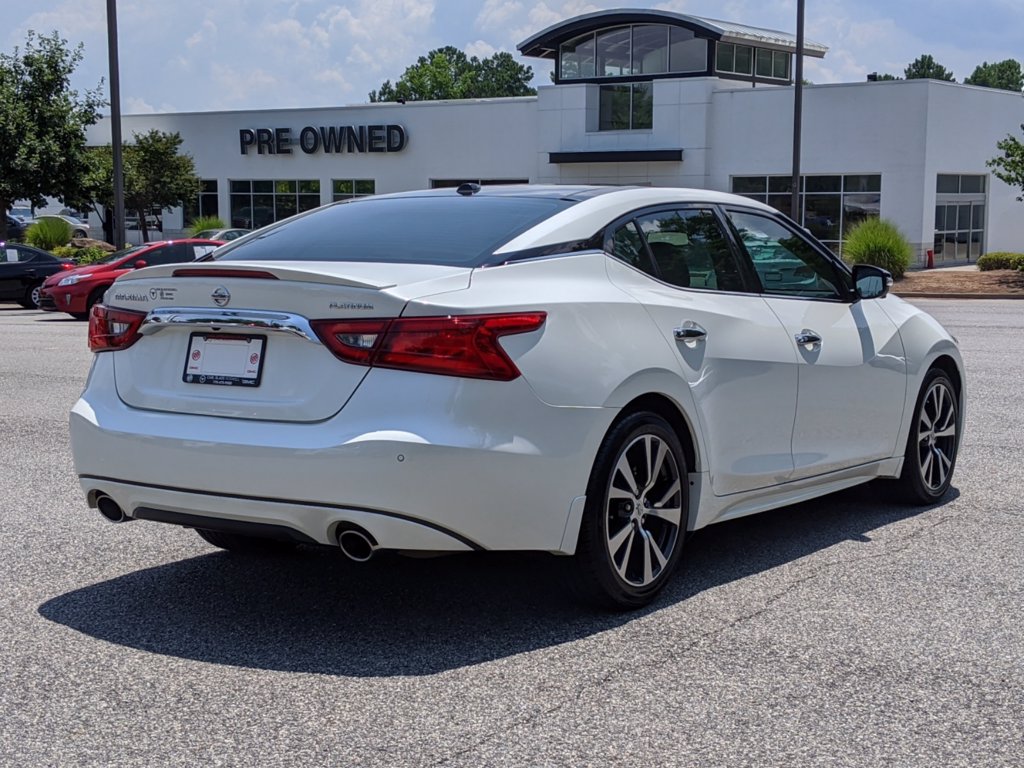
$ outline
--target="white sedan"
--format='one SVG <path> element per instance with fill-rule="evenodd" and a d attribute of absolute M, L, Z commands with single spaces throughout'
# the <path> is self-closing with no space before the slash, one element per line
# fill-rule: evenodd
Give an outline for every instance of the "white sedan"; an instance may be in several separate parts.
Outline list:
<path fill-rule="evenodd" d="M 739 196 L 689 189 L 534 186 L 482 188 L 467 184 L 459 188 L 365 198 L 309 211 L 221 249 L 210 262 L 137 269 L 116 281 L 90 318 L 89 343 L 96 354 L 86 389 L 70 415 L 75 467 L 88 503 L 110 521 L 149 520 L 195 528 L 206 541 L 232 551 L 265 551 L 301 543 L 337 546 L 353 560 L 366 560 L 376 551 L 541 550 L 566 558 L 571 579 L 584 595 L 607 605 L 632 608 L 650 601 L 673 574 L 688 531 L 882 478 L 891 479 L 892 494 L 919 505 L 939 502 L 950 488 L 963 421 L 964 373 L 956 341 L 931 317 L 889 293 L 889 273 L 874 267 L 848 267 L 777 211 Z"/>

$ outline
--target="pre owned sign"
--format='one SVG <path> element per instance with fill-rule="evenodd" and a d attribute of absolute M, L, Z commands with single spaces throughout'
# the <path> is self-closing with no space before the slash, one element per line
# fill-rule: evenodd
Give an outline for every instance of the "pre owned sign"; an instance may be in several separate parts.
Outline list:
<path fill-rule="evenodd" d="M 384 153 L 401 152 L 407 144 L 407 133 L 402 125 L 393 124 L 381 125 L 359 126 L 327 126 L 321 127 L 305 126 L 295 136 L 290 128 L 244 128 L 239 130 L 239 146 L 242 155 L 247 155 L 250 149 L 255 148 L 257 154 L 291 155 L 295 146 L 305 154 L 326 153 Z"/>

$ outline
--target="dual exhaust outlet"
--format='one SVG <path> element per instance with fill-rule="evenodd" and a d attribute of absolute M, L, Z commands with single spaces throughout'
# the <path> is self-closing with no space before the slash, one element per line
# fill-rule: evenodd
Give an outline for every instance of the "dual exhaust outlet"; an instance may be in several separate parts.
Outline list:
<path fill-rule="evenodd" d="M 368 562 L 379 547 L 369 534 L 358 528 L 349 526 L 342 529 L 338 534 L 337 539 L 340 550 L 346 557 L 355 562 Z M 131 521 L 135 518 L 129 517 L 116 501 L 104 493 L 98 493 L 96 497 L 96 506 L 101 516 L 110 523 L 122 523 Z"/>

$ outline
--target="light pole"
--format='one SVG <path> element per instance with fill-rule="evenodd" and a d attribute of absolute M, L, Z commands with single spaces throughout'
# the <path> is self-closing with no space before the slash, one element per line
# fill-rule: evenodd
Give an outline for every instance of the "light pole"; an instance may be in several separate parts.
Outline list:
<path fill-rule="evenodd" d="M 112 228 L 114 245 L 119 250 L 125 247 L 124 224 L 124 194 L 119 77 L 116 8 L 116 0 L 107 0 L 108 51 L 110 84 L 111 130 L 113 165 L 114 207 Z"/>
<path fill-rule="evenodd" d="M 802 224 L 800 213 L 800 168 L 803 80 L 804 24 L 804 0 L 797 0 L 797 29 L 796 33 L 794 111 L 792 170 L 792 183 L 791 216 L 795 222 Z"/>

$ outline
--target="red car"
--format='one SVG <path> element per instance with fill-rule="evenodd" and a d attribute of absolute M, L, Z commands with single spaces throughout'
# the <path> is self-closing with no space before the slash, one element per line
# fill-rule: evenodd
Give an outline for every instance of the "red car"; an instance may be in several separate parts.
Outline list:
<path fill-rule="evenodd" d="M 39 304 L 41 310 L 66 312 L 78 319 L 87 319 L 91 307 L 102 299 L 105 292 L 118 277 L 134 269 L 165 264 L 190 262 L 220 246 L 224 241 L 200 239 L 186 239 L 173 241 L 163 241 L 136 246 L 114 253 L 101 261 L 56 274 L 46 280 L 42 287 Z"/>

